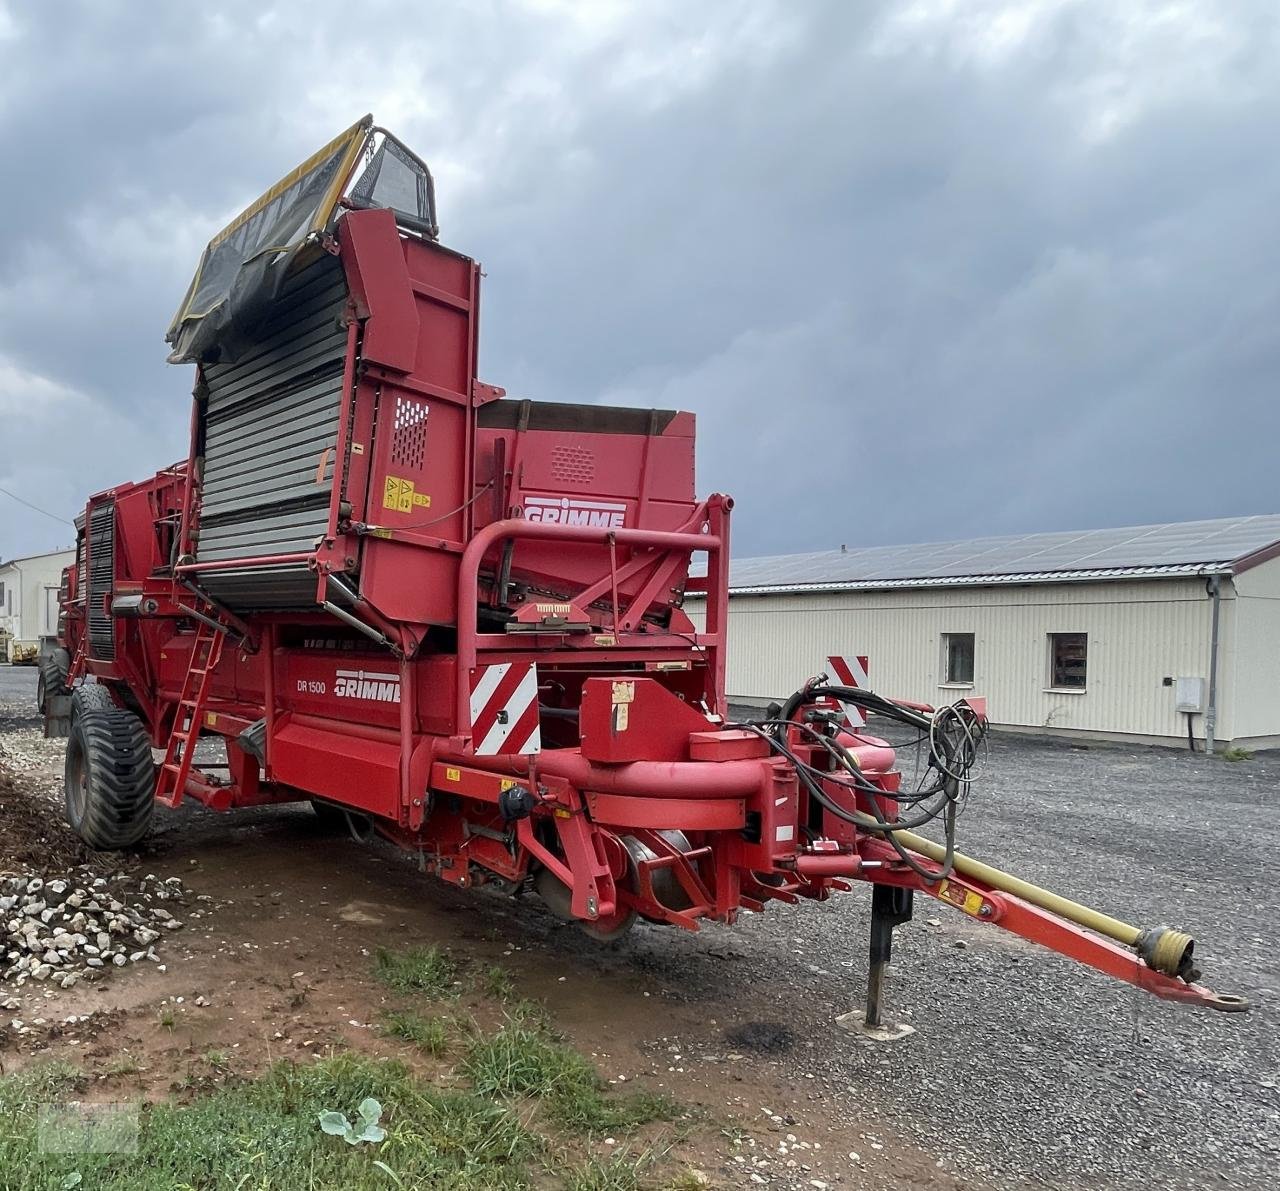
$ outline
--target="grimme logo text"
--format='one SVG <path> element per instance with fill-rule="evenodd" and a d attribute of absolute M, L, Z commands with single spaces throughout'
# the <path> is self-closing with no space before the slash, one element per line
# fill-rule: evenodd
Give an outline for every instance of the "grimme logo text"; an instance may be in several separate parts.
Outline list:
<path fill-rule="evenodd" d="M 528 520 L 566 525 L 593 526 L 612 528 L 622 528 L 625 523 L 626 504 L 618 502 L 595 501 L 565 497 L 546 498 L 527 496 L 524 501 L 524 515 Z"/>
<path fill-rule="evenodd" d="M 400 680 L 398 675 L 381 672 L 349 671 L 337 670 L 333 691 L 336 696 L 382 702 L 399 703 L 401 696 Z"/>

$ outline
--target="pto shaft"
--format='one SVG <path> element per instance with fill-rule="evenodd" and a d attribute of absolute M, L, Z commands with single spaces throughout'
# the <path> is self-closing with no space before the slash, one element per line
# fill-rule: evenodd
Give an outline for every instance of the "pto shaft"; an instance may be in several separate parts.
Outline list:
<path fill-rule="evenodd" d="M 952 856 L 953 866 L 957 873 L 1020 899 L 1094 932 L 1136 949 L 1147 966 L 1166 975 L 1192 981 L 1198 977 L 1192 961 L 1194 942 L 1190 935 L 1165 927 L 1143 930 L 1066 898 L 956 851 Z M 939 863 L 945 860 L 946 850 L 941 846 L 910 831 L 898 831 L 894 835 L 902 845 Z"/>

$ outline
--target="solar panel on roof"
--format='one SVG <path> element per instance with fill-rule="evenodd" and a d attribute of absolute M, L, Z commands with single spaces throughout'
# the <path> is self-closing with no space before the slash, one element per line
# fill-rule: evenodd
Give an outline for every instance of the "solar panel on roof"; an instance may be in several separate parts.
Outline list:
<path fill-rule="evenodd" d="M 882 582 L 1015 575 L 1025 579 L 1062 572 L 1110 571 L 1137 568 L 1225 564 L 1280 541 L 1280 514 L 1120 528 L 981 538 L 963 541 L 855 548 L 736 560 L 731 565 L 732 587 Z"/>

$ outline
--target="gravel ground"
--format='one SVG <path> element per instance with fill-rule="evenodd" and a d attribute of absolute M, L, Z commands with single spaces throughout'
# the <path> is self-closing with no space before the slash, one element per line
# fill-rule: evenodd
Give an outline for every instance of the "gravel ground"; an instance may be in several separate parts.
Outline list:
<path fill-rule="evenodd" d="M 859 1003 L 865 987 L 868 899 L 860 892 L 817 906 L 784 907 L 746 918 L 733 936 L 730 968 L 711 973 L 682 952 L 705 951 L 707 944 L 650 935 L 653 963 L 686 980 L 749 987 L 777 998 L 777 1022 L 803 1041 L 797 1051 L 819 1097 L 865 1110 L 868 1091 L 895 1131 L 940 1154 L 947 1168 L 1006 1187 L 1020 1182 L 1059 1187 L 1261 1188 L 1274 1186 L 1280 1150 L 1280 1033 L 1277 1029 L 1280 982 L 1274 892 L 1280 877 L 1280 754 L 1261 754 L 1237 764 L 1167 749 L 1072 744 L 1002 734 L 994 739 L 959 829 L 960 849 L 1140 925 L 1174 924 L 1194 935 L 1208 986 L 1249 997 L 1251 1013 L 1227 1014 L 1170 1005 L 917 896 L 915 921 L 897 931 L 888 992 L 890 1015 L 915 1026 L 917 1033 L 893 1044 L 871 1044 L 833 1028 L 833 1017 Z M 795 1071 L 797 1052 L 778 1057 L 779 1067 Z"/>
<path fill-rule="evenodd" d="M 745 917 L 735 930 L 713 926 L 697 934 L 640 926 L 619 946 L 604 949 L 551 922 L 536 904 L 467 894 L 478 917 L 486 914 L 586 988 L 595 972 L 644 983 L 685 1010 L 679 1020 L 707 1023 L 690 1030 L 658 1012 L 648 1044 L 653 1054 L 722 1087 L 725 1102 L 750 1113 L 801 1107 L 836 1124 L 825 1137 L 860 1155 L 865 1170 L 896 1137 L 917 1144 L 966 1187 L 1270 1188 L 1280 1153 L 1279 965 L 1274 922 L 1264 917 L 1280 875 L 1280 755 L 1265 754 L 1234 764 L 1172 750 L 1102 746 L 997 736 L 960 823 L 960 848 L 1141 925 L 1172 924 L 1195 935 L 1207 985 L 1251 998 L 1253 1012 L 1229 1015 L 1173 1006 L 918 897 L 915 921 L 898 930 L 887 993 L 890 1014 L 915 1026 L 916 1033 L 896 1043 L 872 1044 L 833 1025 L 835 1016 L 859 1004 L 864 993 L 868 920 L 866 891 Z M 25 729 L 34 723 L 34 672 L 0 668 L 0 721 Z M 806 1186 L 795 1173 L 769 1171 L 768 1187 Z M 750 1053 L 750 1067 L 734 1064 L 734 1051 Z M 22 748 L 40 748 L 23 729 Z"/>

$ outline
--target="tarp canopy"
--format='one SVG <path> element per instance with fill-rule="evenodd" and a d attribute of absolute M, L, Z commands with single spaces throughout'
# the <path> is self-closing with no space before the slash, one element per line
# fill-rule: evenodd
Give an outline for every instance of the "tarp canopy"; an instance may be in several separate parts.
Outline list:
<path fill-rule="evenodd" d="M 408 216 L 428 234 L 435 237 L 434 194 L 427 166 L 393 137 L 374 126 L 372 116 L 366 115 L 269 189 L 209 242 L 165 338 L 172 346 L 169 363 L 234 360 L 250 339 L 253 325 L 260 320 L 282 280 L 315 248 L 317 234 L 330 227 L 339 212 L 340 202 L 362 157 L 366 164 L 350 192 L 349 205 L 390 207 Z"/>

